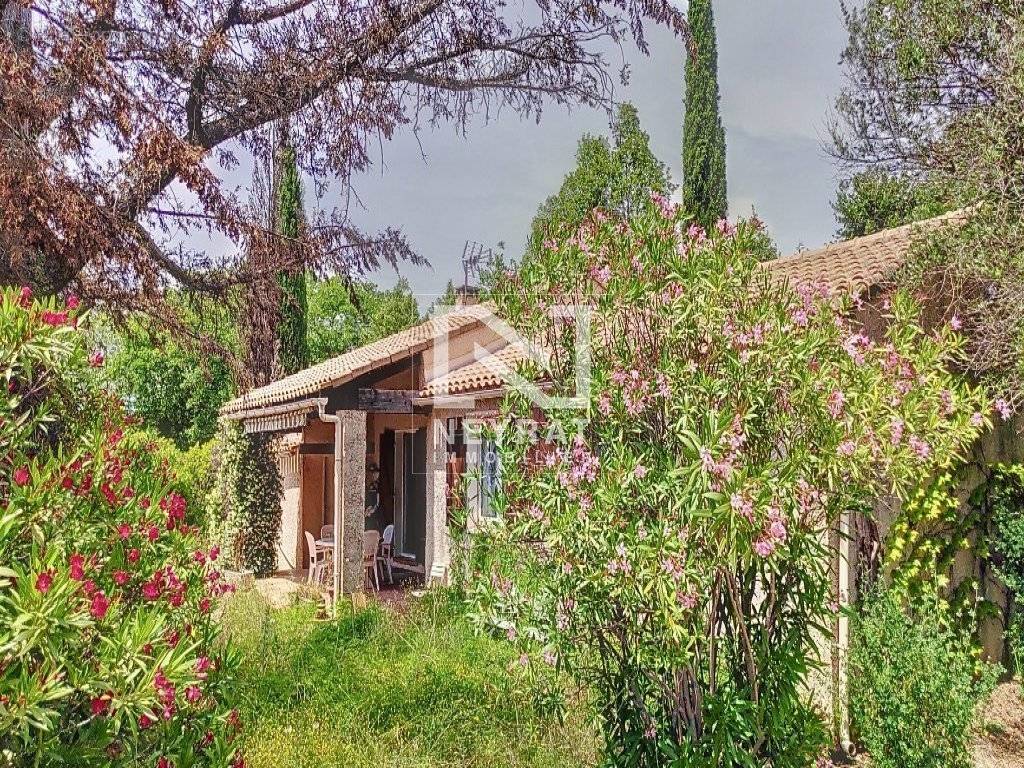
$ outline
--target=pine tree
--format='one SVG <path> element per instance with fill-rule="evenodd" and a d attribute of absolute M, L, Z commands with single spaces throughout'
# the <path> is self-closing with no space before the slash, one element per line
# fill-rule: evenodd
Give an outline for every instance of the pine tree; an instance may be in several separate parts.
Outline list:
<path fill-rule="evenodd" d="M 281 314 L 278 330 L 278 364 L 285 374 L 293 373 L 308 366 L 306 274 L 301 262 L 289 270 L 280 272 L 279 279 L 282 293 Z M 284 248 L 297 248 L 302 218 L 302 190 L 294 150 L 285 144 L 279 149 L 275 206 L 276 210 L 276 230 Z"/>
<path fill-rule="evenodd" d="M 717 220 L 727 215 L 725 135 L 719 112 L 720 98 L 717 75 L 717 46 L 712 7 L 712 0 L 690 0 L 688 14 L 696 55 L 689 55 L 685 73 L 685 116 L 683 146 L 683 206 L 705 229 L 713 226 Z"/>

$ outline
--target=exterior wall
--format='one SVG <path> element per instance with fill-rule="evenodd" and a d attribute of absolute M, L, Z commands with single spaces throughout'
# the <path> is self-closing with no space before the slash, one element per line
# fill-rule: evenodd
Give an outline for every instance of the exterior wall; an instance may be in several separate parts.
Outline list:
<path fill-rule="evenodd" d="M 325 520 L 333 516 L 329 504 L 333 496 L 333 457 L 328 455 L 301 455 L 302 486 L 301 491 L 301 528 L 297 533 L 302 553 L 300 568 L 307 568 L 309 561 L 309 553 L 306 546 L 304 532 L 309 531 L 316 539 L 320 534 L 320 530 Z"/>
<path fill-rule="evenodd" d="M 283 486 L 281 532 L 278 544 L 277 569 L 281 571 L 291 570 L 302 567 L 304 549 L 300 543 L 301 533 L 299 526 L 301 515 L 301 462 L 297 450 L 291 450 L 286 453 L 277 455 L 278 468 L 282 476 Z"/>
<path fill-rule="evenodd" d="M 461 415 L 461 411 L 436 409 L 432 412 L 427 433 L 426 478 L 426 534 L 425 567 L 426 581 L 447 581 L 451 564 L 450 553 L 450 535 L 448 525 L 447 496 L 447 444 L 445 426 L 448 418 Z"/>

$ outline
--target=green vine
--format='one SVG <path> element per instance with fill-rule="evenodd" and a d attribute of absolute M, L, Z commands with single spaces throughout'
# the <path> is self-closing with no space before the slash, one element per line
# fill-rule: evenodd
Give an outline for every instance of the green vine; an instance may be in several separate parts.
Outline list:
<path fill-rule="evenodd" d="M 985 561 L 988 555 L 988 537 L 984 534 L 983 516 L 979 507 L 973 504 L 964 506 L 955 494 L 956 478 L 952 472 L 946 470 L 921 487 L 903 506 L 900 516 L 891 526 L 885 548 L 884 570 L 890 584 L 917 607 L 937 591 L 942 597 L 943 607 L 962 629 L 973 632 L 983 618 L 997 609 L 990 601 L 980 598 L 979 580 L 970 574 L 956 583 L 950 581 L 956 557 L 965 552 Z"/>
<path fill-rule="evenodd" d="M 251 569 L 258 577 L 266 576 L 276 571 L 277 555 L 276 551 L 281 529 L 281 504 L 283 493 L 283 482 L 271 449 L 270 436 L 262 433 L 244 435 L 239 426 L 232 424 L 225 428 L 223 455 L 221 466 L 221 486 L 225 505 L 224 524 L 221 534 L 224 547 L 230 559 L 237 567 Z"/>

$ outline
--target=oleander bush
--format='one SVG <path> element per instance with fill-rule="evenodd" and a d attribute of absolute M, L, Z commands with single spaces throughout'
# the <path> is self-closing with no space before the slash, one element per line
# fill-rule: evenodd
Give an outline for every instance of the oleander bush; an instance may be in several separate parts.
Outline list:
<path fill-rule="evenodd" d="M 808 676 L 819 660 L 814 635 L 833 618 L 827 533 L 841 511 L 862 507 L 882 493 L 906 499 L 920 481 L 954 462 L 986 423 L 984 396 L 949 372 L 962 343 L 952 328 L 923 332 L 912 300 L 898 293 L 887 308 L 885 336 L 871 339 L 847 319 L 849 305 L 820 286 L 774 283 L 756 257 L 757 223 L 720 221 L 707 233 L 666 199 L 652 195 L 652 204 L 629 220 L 598 210 L 576 231 L 546 242 L 538 257 L 494 289 L 501 313 L 549 354 L 531 365 L 551 383 L 547 390 L 511 392 L 491 427 L 501 458 L 501 478 L 492 502 L 502 522 L 469 539 L 467 594 L 476 626 L 499 633 L 521 649 L 523 673 L 543 687 L 556 669 L 594 690 L 607 763 L 620 766 L 764 766 L 800 768 L 814 762 L 825 743 L 825 730 L 807 694 Z M 589 345 L 589 379 L 578 376 L 579 351 Z M 565 305 L 590 308 L 575 325 L 566 321 Z"/>
<path fill-rule="evenodd" d="M 979 662 L 971 640 L 945 602 L 934 593 L 927 600 L 920 593 L 910 600 L 900 591 L 892 590 L 869 596 L 860 615 L 854 621 L 849 661 L 851 716 L 854 727 L 877 768 L 971 768 L 971 738 L 978 707 L 992 693 L 999 667 Z"/>
<path fill-rule="evenodd" d="M 218 597 L 227 590 L 217 571 L 218 551 L 200 548 L 180 485 L 160 451 L 137 434 L 112 397 L 99 389 L 90 368 L 102 365 L 102 354 L 87 350 L 76 299 L 35 301 L 27 289 L 0 292 L 0 571 L 0 765 L 135 766 L 188 767 L 242 765 L 235 739 L 240 725 L 229 696 L 234 654 L 219 641 L 211 615 Z"/>

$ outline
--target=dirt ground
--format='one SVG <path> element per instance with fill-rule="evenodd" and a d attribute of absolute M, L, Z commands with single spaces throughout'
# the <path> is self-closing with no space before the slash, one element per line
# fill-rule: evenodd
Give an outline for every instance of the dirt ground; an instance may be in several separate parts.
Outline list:
<path fill-rule="evenodd" d="M 999 685 L 983 713 L 984 731 L 979 737 L 975 745 L 975 761 L 977 768 L 1024 768 L 1024 698 L 1021 694 L 1021 686 L 1019 682 L 1009 682 Z"/>

